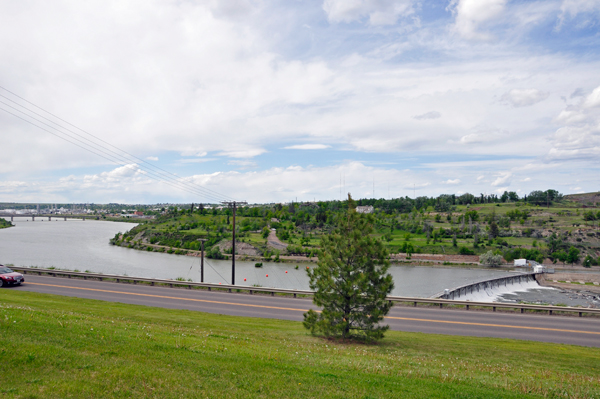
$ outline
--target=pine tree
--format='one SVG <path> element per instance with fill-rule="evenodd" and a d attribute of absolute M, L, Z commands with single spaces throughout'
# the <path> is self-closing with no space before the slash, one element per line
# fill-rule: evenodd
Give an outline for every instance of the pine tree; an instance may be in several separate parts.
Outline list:
<path fill-rule="evenodd" d="M 381 241 L 369 236 L 373 231 L 373 219 L 371 215 L 358 214 L 355 210 L 355 203 L 349 194 L 348 198 L 349 210 L 339 217 L 337 229 L 331 234 L 322 238 L 317 267 L 307 270 L 311 289 L 315 291 L 313 302 L 323 310 L 320 314 L 312 310 L 304 314 L 304 326 L 314 334 L 319 333 L 329 337 L 354 338 L 369 340 L 381 339 L 389 326 L 380 326 L 379 323 L 389 311 L 393 305 L 385 299 L 394 287 L 391 275 L 387 273 L 389 268 L 388 253 Z"/>

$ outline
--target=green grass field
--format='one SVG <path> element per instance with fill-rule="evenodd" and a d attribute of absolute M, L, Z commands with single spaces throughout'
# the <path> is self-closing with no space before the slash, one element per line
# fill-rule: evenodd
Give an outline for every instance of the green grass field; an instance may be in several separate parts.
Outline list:
<path fill-rule="evenodd" d="M 2 289 L 0 295 L 0 398 L 135 398 L 144 397 L 167 398 L 297 398 L 301 397 L 338 398 L 506 398 L 538 397 L 600 398 L 600 349 L 500 339 L 472 338 L 411 333 L 389 332 L 381 343 L 374 345 L 340 343 L 310 336 L 299 322 L 245 318 L 136 306 Z"/>

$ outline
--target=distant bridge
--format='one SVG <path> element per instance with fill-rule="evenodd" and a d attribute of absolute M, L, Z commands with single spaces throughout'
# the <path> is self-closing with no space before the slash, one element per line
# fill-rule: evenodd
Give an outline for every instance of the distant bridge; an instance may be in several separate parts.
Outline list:
<path fill-rule="evenodd" d="M 4 213 L 0 213 L 0 217 L 6 218 L 10 218 L 11 222 L 14 221 L 14 218 L 31 218 L 33 222 L 37 218 L 48 218 L 48 222 L 52 220 L 52 218 L 58 219 L 62 219 L 67 220 L 67 218 L 74 219 L 79 219 L 86 220 L 86 218 L 91 218 L 99 220 L 99 216 L 82 215 L 72 214 L 67 215 L 65 214 L 22 214 Z"/>

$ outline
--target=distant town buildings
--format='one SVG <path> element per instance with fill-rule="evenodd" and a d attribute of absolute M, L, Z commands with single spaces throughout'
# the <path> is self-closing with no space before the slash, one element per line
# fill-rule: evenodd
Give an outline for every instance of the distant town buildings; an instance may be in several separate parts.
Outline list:
<path fill-rule="evenodd" d="M 358 206 L 356 207 L 356 211 L 357 213 L 368 214 L 373 213 L 374 209 L 374 207 L 369 205 L 367 206 Z"/>

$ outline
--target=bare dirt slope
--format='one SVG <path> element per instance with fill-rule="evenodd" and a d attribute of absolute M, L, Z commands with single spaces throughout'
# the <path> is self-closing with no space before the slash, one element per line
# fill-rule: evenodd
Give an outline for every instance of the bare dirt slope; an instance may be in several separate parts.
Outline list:
<path fill-rule="evenodd" d="M 283 250 L 287 249 L 288 244 L 284 243 L 276 236 L 276 232 L 275 231 L 271 231 L 268 237 L 267 244 L 271 247 L 278 250 Z"/>

